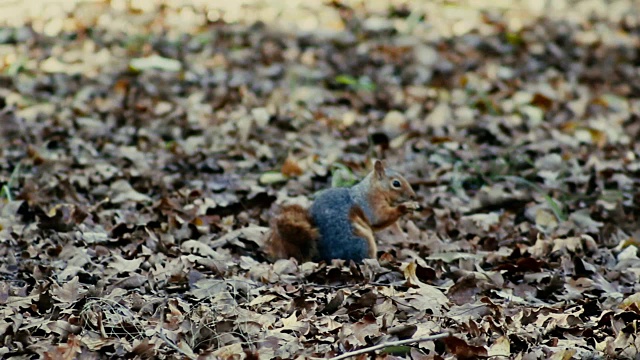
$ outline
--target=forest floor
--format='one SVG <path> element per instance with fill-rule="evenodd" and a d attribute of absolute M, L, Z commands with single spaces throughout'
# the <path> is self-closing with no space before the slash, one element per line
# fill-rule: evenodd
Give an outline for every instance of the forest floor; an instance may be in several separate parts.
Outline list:
<path fill-rule="evenodd" d="M 0 358 L 91 359 L 113 358 L 208 359 L 329 358 L 372 347 L 358 358 L 417 359 L 636 359 L 640 351 L 640 103 L 640 12 L 635 1 L 332 1 L 241 1 L 34 1 L 0 3 L 0 119 Z M 279 204 L 292 202 L 308 205 L 316 192 L 366 175 L 373 159 L 381 159 L 410 179 L 425 209 L 401 221 L 402 232 L 379 233 L 379 256 L 360 265 L 344 262 L 300 264 L 290 259 L 269 261 L 263 247 L 269 219 Z"/>

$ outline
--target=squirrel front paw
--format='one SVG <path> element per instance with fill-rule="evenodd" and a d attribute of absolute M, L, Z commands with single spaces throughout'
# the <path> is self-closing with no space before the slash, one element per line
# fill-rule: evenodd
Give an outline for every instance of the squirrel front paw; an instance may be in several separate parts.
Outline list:
<path fill-rule="evenodd" d="M 418 211 L 422 209 L 422 207 L 418 202 L 414 201 L 406 201 L 408 202 L 404 202 L 399 205 L 398 206 L 399 210 L 404 213 L 408 213 L 414 211 Z"/>

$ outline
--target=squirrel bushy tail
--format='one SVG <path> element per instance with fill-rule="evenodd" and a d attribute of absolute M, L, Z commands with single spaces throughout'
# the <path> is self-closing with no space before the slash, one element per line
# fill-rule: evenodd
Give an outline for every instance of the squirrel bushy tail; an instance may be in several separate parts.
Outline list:
<path fill-rule="evenodd" d="M 312 218 L 307 210 L 299 205 L 294 204 L 282 206 L 279 212 L 271 221 L 271 233 L 268 242 L 270 248 L 269 253 L 276 258 L 287 258 L 292 257 L 304 261 L 309 261 L 316 257 L 317 253 L 317 243 L 319 236 L 319 231 L 315 226 Z"/>

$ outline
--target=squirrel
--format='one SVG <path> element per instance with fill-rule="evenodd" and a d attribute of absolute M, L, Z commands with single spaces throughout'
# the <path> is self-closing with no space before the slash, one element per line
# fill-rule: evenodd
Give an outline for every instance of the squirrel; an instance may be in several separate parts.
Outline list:
<path fill-rule="evenodd" d="M 302 262 L 312 260 L 316 261 L 323 260 L 328 262 L 334 259 L 352 260 L 360 264 L 364 258 L 376 258 L 377 250 L 374 233 L 396 223 L 401 216 L 421 207 L 415 202 L 416 194 L 407 180 L 397 172 L 390 169 L 386 169 L 381 161 L 377 160 L 372 171 L 360 182 L 349 188 L 331 188 L 320 193 L 308 210 L 299 205 L 284 205 L 270 223 L 270 230 L 267 241 L 267 253 L 276 258 L 288 258 L 293 257 Z"/>

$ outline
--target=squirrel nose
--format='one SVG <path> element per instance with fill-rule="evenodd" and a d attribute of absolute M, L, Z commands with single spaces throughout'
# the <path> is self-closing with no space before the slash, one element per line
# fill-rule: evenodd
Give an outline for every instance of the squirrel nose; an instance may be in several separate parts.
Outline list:
<path fill-rule="evenodd" d="M 410 187 L 409 197 L 408 195 L 409 200 L 410 200 L 414 201 L 418 199 L 417 195 L 413 189 L 411 188 Z"/>

